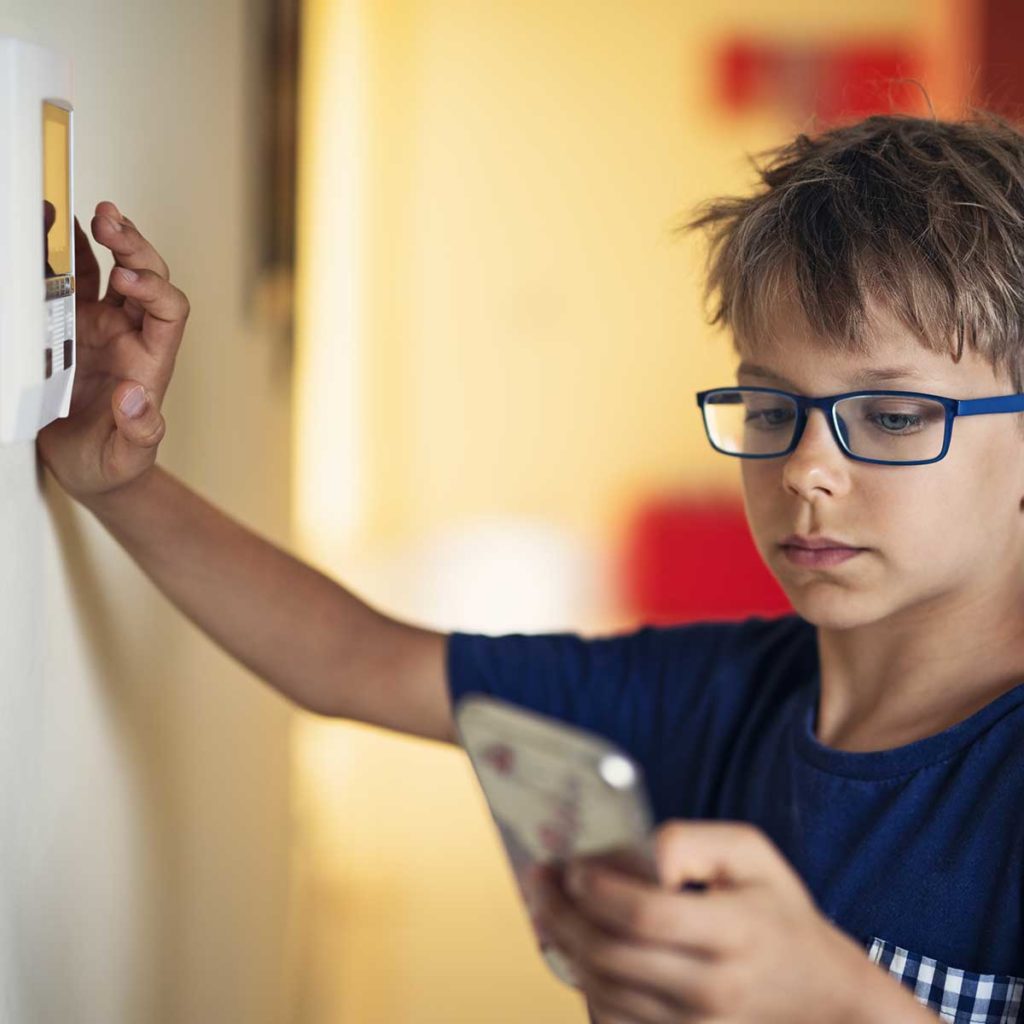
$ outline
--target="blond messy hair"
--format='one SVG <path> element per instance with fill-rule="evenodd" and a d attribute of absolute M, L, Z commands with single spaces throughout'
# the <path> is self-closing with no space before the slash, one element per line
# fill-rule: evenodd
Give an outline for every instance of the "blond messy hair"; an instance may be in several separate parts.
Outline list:
<path fill-rule="evenodd" d="M 717 197 L 702 205 L 680 230 L 705 229 L 709 239 L 706 291 L 710 323 L 731 328 L 735 342 L 763 340 L 781 295 L 796 299 L 814 333 L 847 352 L 865 348 L 869 300 L 882 304 L 929 349 L 959 361 L 967 344 L 1009 377 L 1018 393 L 1024 380 L 1024 135 L 1000 116 L 980 110 L 959 122 L 902 115 L 878 115 L 810 137 L 807 133 L 762 154 L 755 164 L 763 187 L 749 197 Z"/>

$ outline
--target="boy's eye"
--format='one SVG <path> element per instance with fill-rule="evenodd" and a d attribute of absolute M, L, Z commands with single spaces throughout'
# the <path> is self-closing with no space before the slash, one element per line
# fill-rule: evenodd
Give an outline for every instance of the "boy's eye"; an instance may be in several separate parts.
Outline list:
<path fill-rule="evenodd" d="M 888 431 L 897 432 L 906 431 L 907 429 L 919 426 L 921 421 L 919 417 L 910 414 L 892 413 L 880 413 L 874 418 L 877 425 Z"/>
<path fill-rule="evenodd" d="M 753 427 L 770 428 L 791 424 L 795 416 L 795 411 L 792 407 L 780 406 L 780 407 L 756 409 L 748 408 L 746 412 L 745 422 Z"/>
<path fill-rule="evenodd" d="M 897 404 L 878 399 L 865 401 L 863 407 L 863 419 L 874 428 L 886 434 L 898 435 L 913 433 L 944 423 L 945 413 L 941 406 L 931 402 L 910 402 L 902 401 Z"/>

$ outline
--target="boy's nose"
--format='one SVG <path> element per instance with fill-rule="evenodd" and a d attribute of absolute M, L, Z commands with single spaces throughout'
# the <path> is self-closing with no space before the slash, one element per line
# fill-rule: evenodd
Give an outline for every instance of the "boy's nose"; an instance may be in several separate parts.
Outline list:
<path fill-rule="evenodd" d="M 826 492 L 836 496 L 844 494 L 849 488 L 849 471 L 850 461 L 838 444 L 832 432 L 825 412 L 819 409 L 811 409 L 798 447 L 786 457 L 783 472 L 784 485 L 790 490 L 807 498 L 816 492 Z"/>

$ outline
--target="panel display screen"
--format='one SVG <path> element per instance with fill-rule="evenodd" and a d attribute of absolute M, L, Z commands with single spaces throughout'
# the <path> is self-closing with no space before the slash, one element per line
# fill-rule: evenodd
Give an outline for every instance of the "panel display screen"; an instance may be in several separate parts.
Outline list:
<path fill-rule="evenodd" d="M 45 274 L 47 278 L 71 275 L 71 212 L 69 208 L 70 175 L 70 112 L 51 103 L 43 103 L 44 193 L 44 246 Z"/>

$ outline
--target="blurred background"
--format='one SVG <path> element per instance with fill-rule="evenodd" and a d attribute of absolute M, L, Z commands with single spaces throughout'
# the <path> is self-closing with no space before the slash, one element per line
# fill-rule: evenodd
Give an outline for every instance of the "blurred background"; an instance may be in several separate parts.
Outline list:
<path fill-rule="evenodd" d="M 168 401 L 161 463 L 212 501 L 391 614 L 435 628 L 482 632 L 625 631 L 642 623 L 786 613 L 788 603 L 759 561 L 744 522 L 736 465 L 706 445 L 693 392 L 734 380 L 730 340 L 706 326 L 701 298 L 704 241 L 673 230 L 701 199 L 752 187 L 751 155 L 802 132 L 880 111 L 928 112 L 957 117 L 972 103 L 1018 116 L 1024 95 L 1024 13 L 1011 0 L 863 0 L 854 6 L 782 0 L 219 0 L 97 0 L 70 8 L 57 0 L 7 0 L 0 31 L 69 52 L 77 68 L 77 215 L 87 220 L 97 200 L 113 199 L 161 249 L 194 309 Z M 0 557 L 5 579 L 26 578 L 27 596 L 0 641 L 8 672 L 0 736 L 5 841 L 0 842 L 0 1009 L 15 1024 L 57 1021 L 289 1024 L 586 1022 L 582 1000 L 552 978 L 537 952 L 485 805 L 461 750 L 297 711 L 215 648 L 161 598 L 96 523 L 35 474 L 30 448 L 0 452 L 5 478 L 34 496 L 4 510 L 4 529 L 29 539 Z M 47 623 L 35 657 L 23 645 Z"/>

